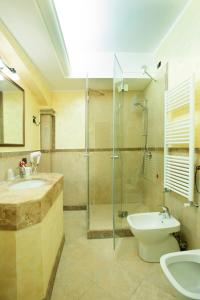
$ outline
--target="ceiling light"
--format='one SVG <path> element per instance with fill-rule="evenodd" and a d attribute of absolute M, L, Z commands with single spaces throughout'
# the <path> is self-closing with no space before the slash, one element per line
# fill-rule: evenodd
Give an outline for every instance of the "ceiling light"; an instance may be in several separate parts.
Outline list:
<path fill-rule="evenodd" d="M 20 78 L 15 69 L 16 68 L 10 67 L 0 58 L 0 70 L 13 80 L 16 81 L 20 79 Z"/>
<path fill-rule="evenodd" d="M 2 70 L 5 66 L 5 65 L 0 57 L 0 70 Z"/>
<path fill-rule="evenodd" d="M 20 78 L 18 74 L 16 73 L 12 73 L 10 76 L 13 81 L 17 81 L 21 79 Z"/>

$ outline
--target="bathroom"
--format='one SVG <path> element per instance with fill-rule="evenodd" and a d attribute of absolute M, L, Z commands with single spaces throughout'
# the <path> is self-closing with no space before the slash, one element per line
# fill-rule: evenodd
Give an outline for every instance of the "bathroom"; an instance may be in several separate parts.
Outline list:
<path fill-rule="evenodd" d="M 176 253 L 179 260 L 186 255 L 187 262 L 196 255 L 199 263 L 200 235 L 200 218 L 199 199 L 200 181 L 197 167 L 200 163 L 200 44 L 199 37 L 200 19 L 200 0 L 129 0 L 95 1 L 33 0 L 0 0 L 0 204 L 0 300 L 35 300 L 50 299 L 54 300 L 89 299 L 151 300 L 200 299 L 200 271 L 197 263 L 193 270 L 189 263 L 184 265 L 186 287 L 177 286 L 169 275 L 171 254 Z M 193 105 L 189 101 L 190 129 L 190 143 L 176 143 L 172 149 L 168 148 L 164 133 L 167 126 L 167 113 L 165 109 L 166 91 L 176 94 L 181 84 L 189 86 L 193 93 Z M 170 221 L 176 222 L 170 234 L 171 244 L 163 244 L 160 250 L 157 242 L 145 251 L 130 218 L 142 214 L 142 227 L 150 220 L 147 229 L 151 241 L 150 230 L 154 225 L 154 221 L 147 218 L 154 213 L 162 219 L 162 223 Z M 168 184 L 167 157 L 178 155 L 178 159 L 188 154 L 190 167 L 189 196 L 185 196 L 185 187 L 180 191 L 175 182 L 175 191 L 170 190 Z M 185 107 L 170 117 L 181 121 L 186 113 Z M 175 125 L 173 139 L 179 131 Z M 186 168 L 181 160 L 182 168 Z"/>

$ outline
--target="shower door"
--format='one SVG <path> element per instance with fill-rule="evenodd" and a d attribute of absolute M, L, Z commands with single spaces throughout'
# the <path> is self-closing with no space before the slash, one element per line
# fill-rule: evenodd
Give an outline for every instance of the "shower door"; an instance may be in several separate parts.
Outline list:
<path fill-rule="evenodd" d="M 122 143 L 122 118 L 123 96 L 123 74 L 122 69 L 118 61 L 116 55 L 114 58 L 114 63 L 113 86 L 113 140 L 112 163 L 112 193 L 113 215 L 113 246 L 115 250 L 118 242 L 119 233 L 122 228 L 122 218 L 120 218 L 120 213 L 122 210 L 123 195 L 122 197 L 123 190 L 122 187 L 122 158 L 120 150 Z"/>
<path fill-rule="evenodd" d="M 85 151 L 84 155 L 86 159 L 86 198 L 87 212 L 86 216 L 87 220 L 86 219 L 87 227 L 87 231 L 89 231 L 90 225 L 90 195 L 89 191 L 90 187 L 89 176 L 89 91 L 88 76 L 86 76 L 85 85 Z"/>

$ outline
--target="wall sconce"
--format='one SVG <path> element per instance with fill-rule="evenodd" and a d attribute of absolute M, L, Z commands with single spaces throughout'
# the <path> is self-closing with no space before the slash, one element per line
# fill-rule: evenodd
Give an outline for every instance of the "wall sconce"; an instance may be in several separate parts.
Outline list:
<path fill-rule="evenodd" d="M 10 67 L 1 59 L 3 58 L 0 58 L 0 70 L 8 76 L 15 81 L 19 80 L 20 78 L 15 69 L 16 68 Z"/>
<path fill-rule="evenodd" d="M 36 116 L 32 116 L 33 120 L 33 123 L 37 126 L 41 125 L 40 124 L 40 122 L 37 122 L 37 117 Z"/>

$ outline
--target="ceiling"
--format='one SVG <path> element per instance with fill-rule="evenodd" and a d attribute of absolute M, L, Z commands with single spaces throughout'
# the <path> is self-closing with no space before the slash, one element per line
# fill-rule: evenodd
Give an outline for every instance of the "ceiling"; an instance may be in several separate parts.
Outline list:
<path fill-rule="evenodd" d="M 187 0 L 99 0 L 74 0 L 70 1 L 62 0 L 54 0 L 67 48 L 71 48 L 78 45 L 82 51 L 130 52 L 153 52 L 161 40 L 172 25 L 179 14 L 187 2 Z"/>
<path fill-rule="evenodd" d="M 189 0 L 91 0 L 73 0 L 69 1 L 63 0 L 55 0 L 55 3 L 61 26 L 63 25 L 63 35 L 65 44 L 72 66 L 74 62 L 79 61 L 80 67 L 82 58 L 86 64 L 86 55 L 90 62 L 90 67 L 93 63 L 92 58 L 92 53 L 95 53 L 95 63 L 98 61 L 97 56 L 99 52 L 105 60 L 105 65 L 110 67 L 111 72 L 111 63 L 112 53 L 119 53 L 119 57 L 127 53 L 134 52 L 150 53 L 154 51 L 183 10 Z M 0 18 L 19 43 L 31 60 L 47 80 L 51 89 L 54 90 L 80 89 L 84 88 L 85 81 L 80 78 L 66 78 L 62 66 L 63 62 L 60 58 L 57 47 L 55 45 L 50 34 L 50 29 L 44 19 L 37 2 L 48 3 L 54 0 L 7 0 L 5 1 L 0 1 Z M 138 88 L 141 88 L 141 80 L 138 80 Z M 97 64 L 97 69 L 102 66 L 103 69 L 103 64 Z M 111 77 L 109 72 L 109 76 L 104 77 Z"/>

